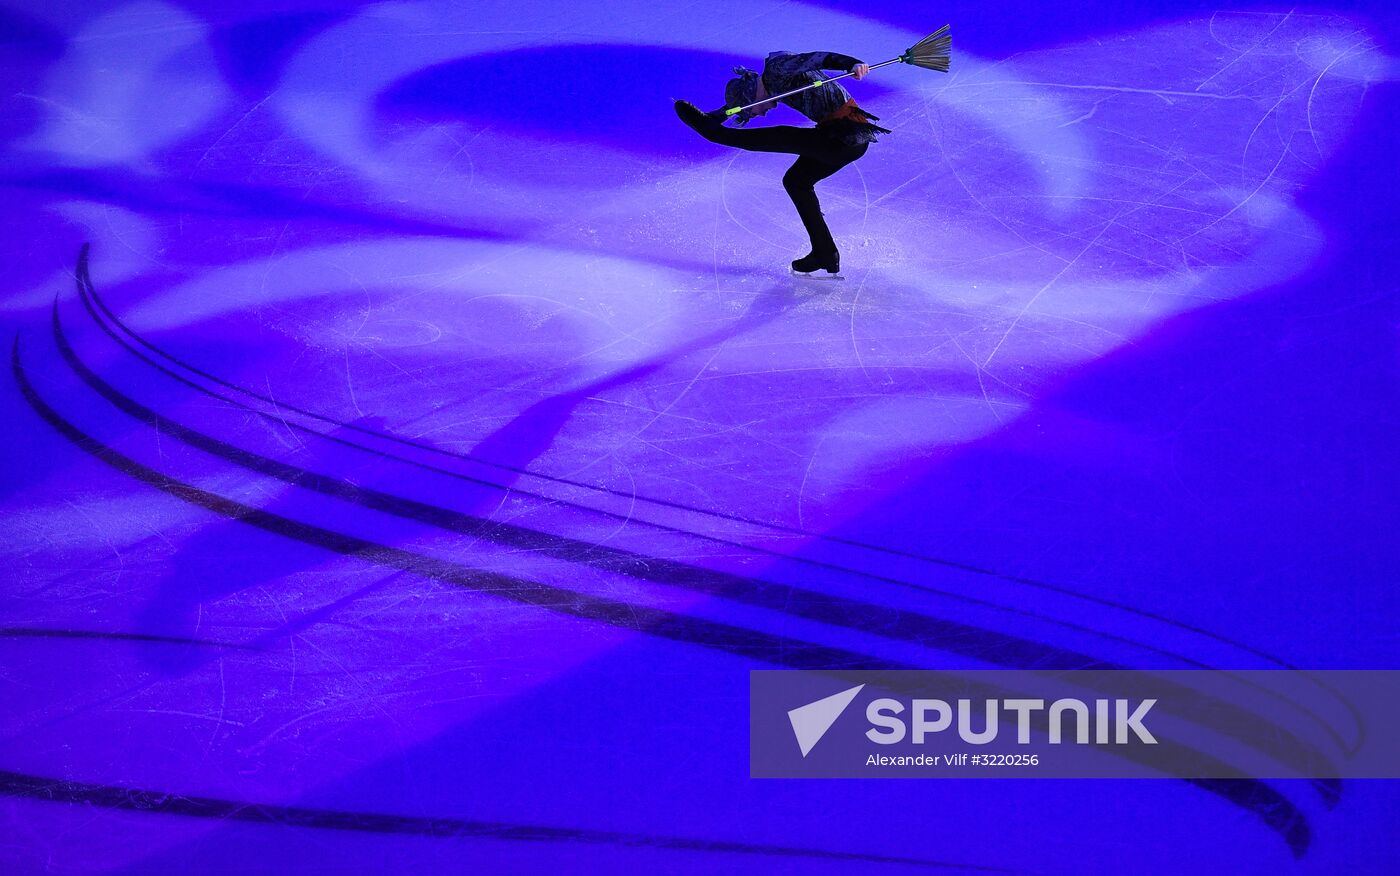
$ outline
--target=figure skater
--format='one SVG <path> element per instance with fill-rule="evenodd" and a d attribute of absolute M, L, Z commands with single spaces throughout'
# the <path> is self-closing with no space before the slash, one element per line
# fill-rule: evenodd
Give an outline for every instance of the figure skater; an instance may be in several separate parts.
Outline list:
<path fill-rule="evenodd" d="M 682 120 L 709 141 L 749 151 L 797 154 L 798 158 L 783 176 L 783 183 L 809 236 L 811 252 L 790 264 L 795 272 L 809 274 L 821 269 L 833 275 L 840 271 L 840 254 L 823 216 L 814 185 L 863 156 L 878 134 L 891 132 L 872 123 L 879 118 L 862 110 L 838 82 L 828 82 L 781 100 L 816 123 L 815 127 L 778 126 L 748 130 L 725 128 L 722 121 L 732 117 L 739 128 L 774 108 L 778 101 L 771 101 L 732 116 L 726 116 L 724 107 L 706 114 L 687 101 L 676 101 L 675 110 Z M 855 58 L 833 52 L 794 53 L 780 51 L 768 54 L 761 74 L 742 67 L 734 67 L 736 77 L 728 82 L 725 91 L 726 107 L 740 107 L 826 78 L 821 71 L 828 70 L 852 73 L 856 79 L 863 79 L 871 68 Z"/>

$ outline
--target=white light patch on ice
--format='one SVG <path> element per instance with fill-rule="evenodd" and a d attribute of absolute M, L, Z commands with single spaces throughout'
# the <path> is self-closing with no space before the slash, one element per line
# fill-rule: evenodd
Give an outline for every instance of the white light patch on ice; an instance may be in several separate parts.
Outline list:
<path fill-rule="evenodd" d="M 26 148 L 47 153 L 50 160 L 69 166 L 88 167 L 128 165 L 137 170 L 151 170 L 154 153 L 200 130 L 227 104 L 229 98 L 206 40 L 206 24 L 178 7 L 155 0 L 144 0 L 120 7 L 93 19 L 71 38 L 66 55 L 53 67 L 41 101 L 47 113 L 41 129 L 24 143 Z"/>
<path fill-rule="evenodd" d="M 871 479 L 877 479 L 887 489 L 896 484 L 882 468 L 935 452 L 939 448 L 969 442 L 994 431 L 1003 422 L 1022 413 L 1030 405 L 1023 400 L 992 400 L 971 397 L 893 398 L 869 402 L 828 421 L 809 452 L 809 462 L 799 494 L 799 514 L 808 503 L 821 508 L 832 506 L 833 500 L 869 494 Z"/>
<path fill-rule="evenodd" d="M 143 301 L 129 313 L 130 324 L 139 331 L 162 330 L 194 324 L 233 312 L 267 312 L 275 322 L 276 311 L 326 298 L 346 298 L 357 303 L 366 288 L 390 292 L 360 321 L 401 337 L 400 347 L 434 342 L 446 329 L 480 338 L 484 344 L 508 349 L 521 343 L 520 336 L 502 331 L 501 320 L 515 321 L 523 331 L 548 322 L 565 323 L 593 366 L 601 368 L 658 350 L 684 334 L 684 320 L 658 319 L 658 312 L 684 309 L 686 296 L 680 294 L 692 279 L 681 272 L 621 258 L 544 247 L 428 238 L 394 238 L 307 249 L 216 269 Z M 313 341 L 322 347 L 339 348 L 346 343 L 329 322 Z M 646 333 L 631 327 L 647 324 Z"/>

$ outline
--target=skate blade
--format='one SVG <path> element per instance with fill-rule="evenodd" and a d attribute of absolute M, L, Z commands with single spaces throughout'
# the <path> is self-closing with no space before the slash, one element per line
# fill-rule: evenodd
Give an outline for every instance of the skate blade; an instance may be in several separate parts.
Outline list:
<path fill-rule="evenodd" d="M 790 270 L 792 276 L 817 281 L 845 281 L 845 276 L 839 273 L 829 273 L 825 271 L 803 272 Z"/>

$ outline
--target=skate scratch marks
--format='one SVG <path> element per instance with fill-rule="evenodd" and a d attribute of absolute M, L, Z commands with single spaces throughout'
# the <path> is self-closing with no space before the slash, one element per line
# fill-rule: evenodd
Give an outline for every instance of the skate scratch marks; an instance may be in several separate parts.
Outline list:
<path fill-rule="evenodd" d="M 756 232 L 739 220 L 732 210 L 729 204 L 727 183 L 730 171 L 734 163 L 742 153 L 737 152 L 723 163 L 719 186 L 720 192 L 720 201 L 731 222 L 737 226 L 747 235 L 756 240 L 762 241 L 777 250 L 782 251 L 785 247 Z M 716 259 L 716 273 L 718 273 L 718 263 Z"/>
<path fill-rule="evenodd" d="M 1346 51 L 1338 54 L 1319 74 L 1313 82 L 1305 106 L 1305 119 L 1315 148 L 1321 154 L 1322 148 L 1318 140 L 1316 128 L 1313 121 L 1313 107 L 1317 89 L 1331 69 L 1343 60 L 1352 56 L 1359 50 L 1373 51 L 1377 46 L 1369 37 L 1355 43 Z"/>
<path fill-rule="evenodd" d="M 1270 39 L 1292 16 L 1294 10 L 1290 10 L 1267 32 L 1257 41 L 1246 50 L 1236 56 L 1210 76 L 1197 85 L 1195 90 L 1199 92 L 1207 84 L 1252 53 Z M 1213 13 L 1208 26 L 1208 30 L 1214 39 L 1214 28 L 1215 20 L 1219 13 Z"/>
<path fill-rule="evenodd" d="M 1021 320 L 1040 297 L 1048 290 L 1091 250 L 1095 247 L 1105 234 L 1123 219 L 1173 194 L 1195 178 L 1195 173 L 1184 178 L 1153 201 L 1143 206 L 1128 207 L 1120 211 L 1105 223 L 1096 235 L 1066 264 L 1026 301 L 982 363 L 982 367 L 987 367 L 1002 347 Z M 1166 166 L 1171 160 L 1166 160 L 1159 168 Z"/>
<path fill-rule="evenodd" d="M 1105 91 L 1136 94 L 1144 94 L 1165 97 L 1183 97 L 1230 101 L 1237 101 L 1241 100 L 1253 102 L 1254 98 L 1248 95 L 1237 95 L 1147 88 L 1113 85 L 1055 82 L 1049 81 L 1012 80 L 998 80 L 987 82 L 968 82 L 947 88 L 973 88 L 1006 85 L 1098 91 Z"/>

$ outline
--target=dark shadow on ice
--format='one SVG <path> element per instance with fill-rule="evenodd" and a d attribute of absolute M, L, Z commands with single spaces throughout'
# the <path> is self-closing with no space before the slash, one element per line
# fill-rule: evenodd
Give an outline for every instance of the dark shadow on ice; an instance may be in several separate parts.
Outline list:
<path fill-rule="evenodd" d="M 739 319 L 626 368 L 585 384 L 573 390 L 547 397 L 529 407 L 506 424 L 477 443 L 465 456 L 490 462 L 502 469 L 499 479 L 507 487 L 535 460 L 548 450 L 580 405 L 590 399 L 620 387 L 639 382 L 695 353 L 716 347 L 773 322 L 800 302 L 793 284 L 776 284 L 756 296 L 753 302 Z"/>

